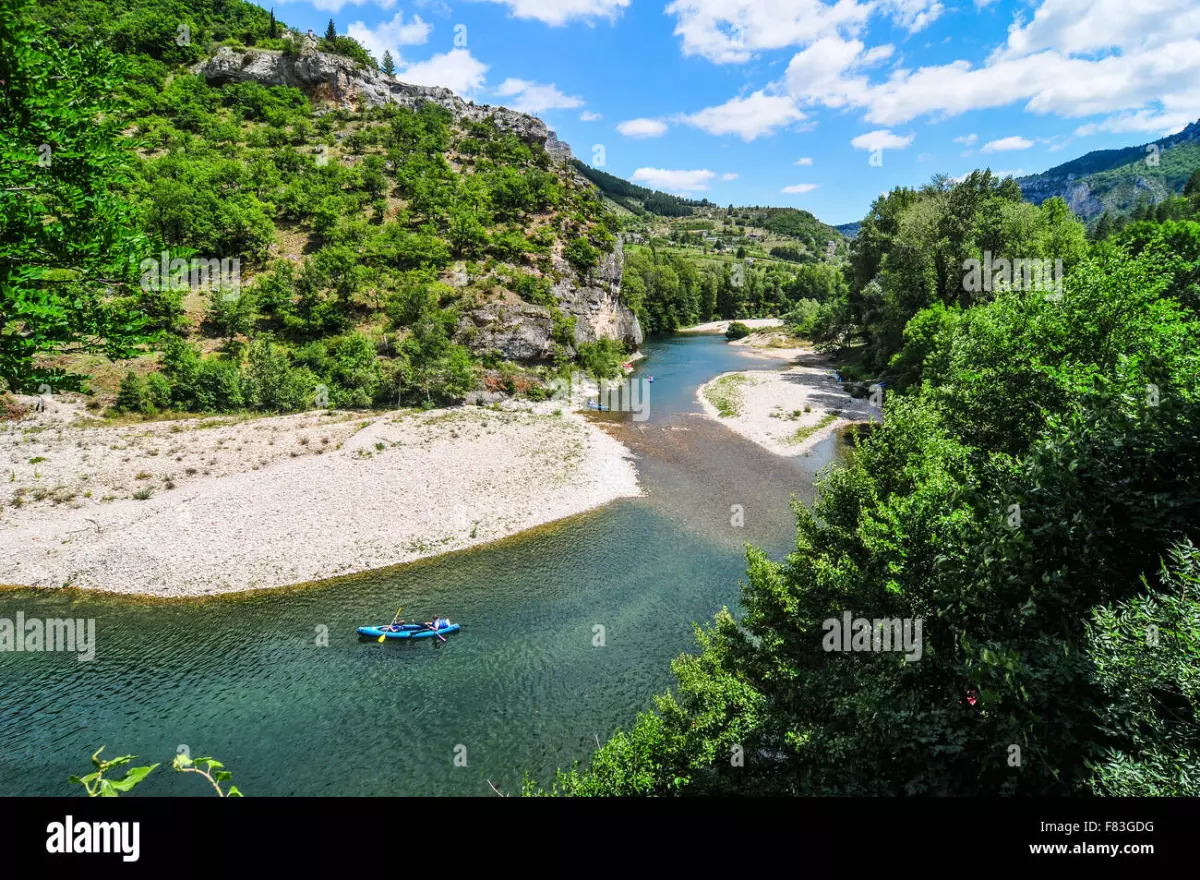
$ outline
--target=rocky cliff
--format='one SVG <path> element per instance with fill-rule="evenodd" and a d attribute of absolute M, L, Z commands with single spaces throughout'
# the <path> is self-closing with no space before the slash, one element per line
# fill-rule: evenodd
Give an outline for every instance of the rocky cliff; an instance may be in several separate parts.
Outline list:
<path fill-rule="evenodd" d="M 373 107 L 393 102 L 413 109 L 432 102 L 449 110 L 458 122 L 493 120 L 500 129 L 544 147 L 554 162 L 558 173 L 579 185 L 591 186 L 571 162 L 571 151 L 540 119 L 502 107 L 475 104 L 444 88 L 407 84 L 341 56 L 317 51 L 311 45 L 295 56 L 267 50 L 222 48 L 211 58 L 193 68 L 212 86 L 243 82 L 293 87 L 309 95 L 314 101 L 353 108 L 361 102 Z M 554 257 L 553 272 L 558 280 L 551 289 L 557 311 L 575 318 L 573 347 L 602 338 L 618 339 L 633 347 L 639 345 L 644 337 L 637 318 L 621 298 L 623 251 L 620 241 L 592 272 L 581 275 L 559 256 Z M 462 314 L 456 337 L 478 353 L 497 352 L 506 359 L 524 362 L 549 361 L 554 353 L 555 314 L 551 307 L 524 302 L 515 296 L 487 303 Z"/>
<path fill-rule="evenodd" d="M 566 277 L 551 288 L 558 310 L 575 318 L 574 339 L 571 356 L 579 345 L 605 338 L 623 340 L 627 345 L 638 346 L 643 340 L 643 331 L 637 318 L 620 297 L 623 260 L 623 245 L 619 239 L 614 251 L 606 256 L 588 277 L 581 278 L 562 260 L 555 268 Z M 525 362 L 549 361 L 554 355 L 554 315 L 549 307 L 530 303 L 497 301 L 486 304 L 463 315 L 458 325 L 458 339 L 479 353 L 498 352 L 505 358 Z"/>
<path fill-rule="evenodd" d="M 401 82 L 378 71 L 364 67 L 349 58 L 313 50 L 290 56 L 276 51 L 221 47 L 213 57 L 194 68 L 210 85 L 244 82 L 294 87 L 317 99 L 352 108 L 361 100 L 370 106 L 394 103 L 413 108 L 426 103 L 434 103 L 449 109 L 459 120 L 480 121 L 490 117 L 501 130 L 514 132 L 527 141 L 539 143 L 559 162 L 568 162 L 571 152 L 540 119 L 499 106 L 479 105 L 461 98 L 446 88 L 414 85 Z"/>

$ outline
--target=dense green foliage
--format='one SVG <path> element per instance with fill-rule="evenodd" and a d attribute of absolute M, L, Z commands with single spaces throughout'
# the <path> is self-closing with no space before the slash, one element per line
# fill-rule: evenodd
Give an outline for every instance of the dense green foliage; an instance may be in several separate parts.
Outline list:
<path fill-rule="evenodd" d="M 594 187 L 554 163 L 542 145 L 501 130 L 493 120 L 465 121 L 438 106 L 327 107 L 295 89 L 242 82 L 214 88 L 187 68 L 223 44 L 300 52 L 300 41 L 266 10 L 238 0 L 97 4 L 82 0 L 52 0 L 34 9 L 5 0 L 0 97 L 6 102 L 0 142 L 6 185 L 0 188 L 1 238 L 0 378 L 25 386 L 53 376 L 59 360 L 75 352 L 101 350 L 116 358 L 143 357 L 117 395 L 119 408 L 151 415 L 164 409 L 286 411 L 321 405 L 362 407 L 458 400 L 478 385 L 485 369 L 499 366 L 493 353 L 469 351 L 472 329 L 461 317 L 484 303 L 515 296 L 549 309 L 555 326 L 554 362 L 524 366 L 536 387 L 575 357 L 573 325 L 549 293 L 557 281 L 586 279 L 615 245 L 616 221 Z M 368 53 L 331 23 L 318 47 L 375 67 Z M 49 22 L 67 50 L 36 32 L 33 19 Z M 50 143 L 56 158 L 47 168 L 38 165 L 40 144 Z M 223 267 L 215 280 L 198 274 L 196 263 Z M 145 378 L 157 351 L 163 352 L 159 379 Z"/>
<path fill-rule="evenodd" d="M 0 5 L 0 384 L 35 389 L 42 383 L 68 387 L 73 380 L 51 365 L 34 363 L 39 352 L 101 352 L 121 358 L 147 338 L 149 321 L 135 272 L 137 257 L 149 249 L 136 230 L 131 207 L 117 190 L 131 163 L 116 116 L 116 93 L 127 70 L 121 59 L 98 43 L 88 42 L 72 49 L 60 45 L 28 17 L 29 5 L 19 0 L 1 0 Z"/>
<path fill-rule="evenodd" d="M 761 225 L 772 232 L 797 239 L 807 245 L 812 251 L 823 252 L 828 241 L 840 239 L 840 234 L 836 230 L 821 222 L 809 212 L 797 209 L 765 209 Z"/>
<path fill-rule="evenodd" d="M 791 266 L 774 263 L 760 264 L 703 261 L 690 254 L 670 253 L 644 249 L 627 251 L 622 293 L 647 332 L 667 332 L 710 320 L 778 316 L 790 311 L 801 299 L 827 300 L 845 296 L 847 285 L 840 266 L 822 263 Z"/>
<path fill-rule="evenodd" d="M 1060 199 L 1050 199 L 1037 208 L 1023 201 L 1017 182 L 977 171 L 955 185 L 940 177 L 919 190 L 896 189 L 875 201 L 855 240 L 852 257 L 853 280 L 838 335 L 844 342 L 859 336 L 866 343 L 865 362 L 872 369 L 883 370 L 904 345 L 904 328 L 923 309 L 938 306 L 965 308 L 991 299 L 999 287 L 1020 285 L 1013 280 L 991 280 L 983 289 L 969 281 L 968 261 L 1023 260 L 1046 261 L 1051 274 L 1057 261 L 1067 273 L 1087 254 L 1087 242 L 1083 226 Z"/>
<path fill-rule="evenodd" d="M 873 358 L 886 363 L 890 343 L 900 346 L 907 391 L 887 393 L 885 423 L 866 436 L 849 464 L 828 474 L 812 509 L 797 505 L 797 550 L 781 563 L 751 548 L 740 621 L 726 612 L 697 634 L 698 650 L 672 664 L 679 686 L 597 752 L 590 766 L 560 774 L 552 790 L 567 794 L 1169 794 L 1200 795 L 1200 555 L 1193 546 L 1200 517 L 1200 223 L 1131 224 L 1118 241 L 1080 245 L 1081 228 L 1055 205 L 1027 206 L 983 174 L 955 188 L 894 192 L 879 201 L 865 222 L 855 254 L 858 292 L 874 286 L 878 318 L 855 303 L 855 316 L 870 332 Z M 1061 298 L 1013 288 L 965 298 L 949 277 L 956 260 L 980 247 L 1038 247 L 1071 255 Z M 910 661 L 899 651 L 828 651 L 826 621 L 853 617 L 923 621 L 921 655 Z"/>

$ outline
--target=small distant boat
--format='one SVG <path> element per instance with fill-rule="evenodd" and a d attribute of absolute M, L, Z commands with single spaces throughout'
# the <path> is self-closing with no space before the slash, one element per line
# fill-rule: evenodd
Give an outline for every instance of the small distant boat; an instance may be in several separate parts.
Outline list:
<path fill-rule="evenodd" d="M 585 403 L 589 409 L 605 412 L 611 411 L 611 407 L 599 404 L 589 400 Z"/>
<path fill-rule="evenodd" d="M 395 639 L 404 640 L 413 639 L 432 638 L 438 635 L 446 635 L 460 630 L 460 625 L 453 623 L 446 627 L 434 630 L 423 624 L 405 624 L 374 626 L 365 626 L 357 628 L 357 633 L 363 636 L 375 638 L 384 637 L 388 639 Z"/>

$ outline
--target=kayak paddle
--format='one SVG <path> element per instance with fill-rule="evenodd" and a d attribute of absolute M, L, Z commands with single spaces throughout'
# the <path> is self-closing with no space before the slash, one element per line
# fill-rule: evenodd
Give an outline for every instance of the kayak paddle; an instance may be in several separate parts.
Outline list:
<path fill-rule="evenodd" d="M 401 606 L 393 619 L 393 625 L 395 625 L 403 609 Z M 383 643 L 386 639 L 386 633 L 379 637 L 378 643 Z"/>

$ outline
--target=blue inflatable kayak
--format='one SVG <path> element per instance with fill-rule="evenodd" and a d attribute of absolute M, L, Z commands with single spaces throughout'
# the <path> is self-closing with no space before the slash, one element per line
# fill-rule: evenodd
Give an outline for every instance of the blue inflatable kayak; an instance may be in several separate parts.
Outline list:
<path fill-rule="evenodd" d="M 357 629 L 359 635 L 376 638 L 383 636 L 389 639 L 411 639 L 432 638 L 436 635 L 446 635 L 460 630 L 460 624 L 451 624 L 435 631 L 422 624 L 405 624 L 401 625 L 364 626 Z"/>

